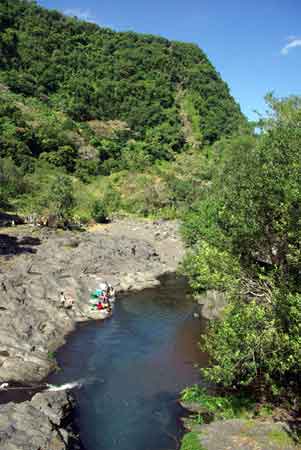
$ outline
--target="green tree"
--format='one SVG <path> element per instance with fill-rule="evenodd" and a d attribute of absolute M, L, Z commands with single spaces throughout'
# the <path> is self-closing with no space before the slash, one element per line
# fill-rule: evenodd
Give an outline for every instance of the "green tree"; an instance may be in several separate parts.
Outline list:
<path fill-rule="evenodd" d="M 0 207 L 4 208 L 9 206 L 9 201 L 15 197 L 25 193 L 28 189 L 28 184 L 25 179 L 23 172 L 20 168 L 16 166 L 11 158 L 0 158 Z"/>
<path fill-rule="evenodd" d="M 67 176 L 60 174 L 59 173 L 52 181 L 49 186 L 49 189 L 47 193 L 47 199 L 44 198 L 42 201 L 44 206 L 47 206 L 49 213 L 55 215 L 59 221 L 63 222 L 67 220 L 71 219 L 73 210 L 75 203 L 72 183 L 71 179 Z"/>
<path fill-rule="evenodd" d="M 75 170 L 78 153 L 77 149 L 69 145 L 65 145 L 58 148 L 57 152 L 45 152 L 40 155 L 40 157 L 48 162 L 53 165 L 60 167 L 64 167 L 68 172 L 72 172 Z"/>
<path fill-rule="evenodd" d="M 105 206 L 103 201 L 99 200 L 96 200 L 93 204 L 91 214 L 93 219 L 98 223 L 103 223 L 107 222 L 108 218 L 108 212 Z"/>
<path fill-rule="evenodd" d="M 258 388 L 267 395 L 274 395 L 300 391 L 300 382 L 299 378 L 301 355 L 300 326 L 301 302 L 300 276 L 299 269 L 301 260 L 300 245 L 301 166 L 300 149 L 301 130 L 299 126 L 301 118 L 301 103 L 295 99 L 276 100 L 270 97 L 271 115 L 261 123 L 263 132 L 258 136 L 239 136 L 216 144 L 215 149 L 219 154 L 212 183 L 200 205 L 189 215 L 185 230 L 190 242 L 199 242 L 186 264 L 186 271 L 190 276 L 192 286 L 199 292 L 206 288 L 225 291 L 229 304 L 221 320 L 210 325 L 210 331 L 205 341 L 205 346 L 211 357 L 212 366 L 203 371 L 208 379 L 228 387 L 239 386 Z"/>

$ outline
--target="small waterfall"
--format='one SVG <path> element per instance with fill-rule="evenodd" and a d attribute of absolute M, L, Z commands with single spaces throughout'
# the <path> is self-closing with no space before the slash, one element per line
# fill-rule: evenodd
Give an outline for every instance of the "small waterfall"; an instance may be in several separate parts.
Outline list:
<path fill-rule="evenodd" d="M 75 382 L 67 383 L 60 386 L 53 385 L 49 384 L 47 384 L 47 388 L 46 391 L 51 392 L 55 392 L 69 390 L 76 388 L 80 388 L 82 385 L 82 383 L 78 381 Z"/>
<path fill-rule="evenodd" d="M 47 383 L 47 384 L 32 386 L 10 386 L 9 383 L 2 383 L 0 386 L 0 390 L 5 391 L 31 391 L 40 390 L 48 392 L 55 392 L 69 390 L 76 388 L 80 388 L 82 386 L 82 382 L 78 381 L 74 382 L 72 382 L 64 384 L 60 386 L 53 385 Z"/>

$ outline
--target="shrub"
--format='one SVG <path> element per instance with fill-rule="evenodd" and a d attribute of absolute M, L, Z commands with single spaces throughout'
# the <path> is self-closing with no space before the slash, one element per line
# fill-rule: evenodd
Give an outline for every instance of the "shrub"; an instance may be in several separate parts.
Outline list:
<path fill-rule="evenodd" d="M 108 212 L 102 200 L 96 200 L 93 204 L 92 206 L 91 215 L 96 222 L 99 223 L 104 223 L 108 221 Z"/>
<path fill-rule="evenodd" d="M 222 291 L 229 290 L 238 285 L 240 274 L 240 267 L 239 263 L 235 257 L 225 250 L 221 250 L 214 246 L 204 241 L 198 245 L 197 249 L 185 258 L 183 265 L 184 273 L 189 277 L 191 286 L 196 292 L 201 292 L 208 289 L 216 289 Z"/>
<path fill-rule="evenodd" d="M 239 395 L 229 395 L 225 396 L 210 394 L 203 387 L 196 385 L 184 389 L 181 394 L 181 400 L 190 403 L 197 403 L 201 405 L 204 411 L 204 415 L 207 416 L 210 414 L 212 420 L 226 420 L 238 417 L 243 417 L 250 416 L 254 411 L 256 403 L 250 398 Z"/>
<path fill-rule="evenodd" d="M 24 177 L 23 172 L 20 168 L 15 165 L 11 158 L 0 158 L 0 206 L 4 207 L 8 207 L 8 202 L 11 198 L 25 193 L 28 189 L 28 183 Z"/>
<path fill-rule="evenodd" d="M 198 433 L 194 432 L 191 432 L 184 435 L 180 449 L 181 450 L 205 450 L 203 446 L 201 444 L 200 439 Z"/>
<path fill-rule="evenodd" d="M 222 320 L 216 321 L 211 323 L 204 347 L 210 354 L 213 366 L 203 370 L 207 379 L 225 386 L 253 386 L 255 395 L 272 397 L 281 394 L 286 396 L 290 394 L 290 389 L 297 388 L 300 367 L 301 349 L 300 335 L 301 331 L 301 296 L 279 291 L 274 293 L 271 303 L 255 300 L 243 303 L 236 298 L 229 306 Z"/>

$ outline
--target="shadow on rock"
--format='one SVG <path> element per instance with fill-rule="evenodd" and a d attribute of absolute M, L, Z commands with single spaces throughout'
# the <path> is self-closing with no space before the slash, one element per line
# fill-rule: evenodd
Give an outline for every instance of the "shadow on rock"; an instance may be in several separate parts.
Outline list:
<path fill-rule="evenodd" d="M 31 236 L 26 237 L 26 236 L 19 239 L 15 236 L 12 236 L 4 234 L 0 234 L 0 256 L 12 256 L 24 253 L 35 253 L 38 251 L 34 247 L 41 244 L 41 240 L 39 238 L 29 237 Z"/>
<path fill-rule="evenodd" d="M 11 214 L 5 213 L 0 211 L 0 226 L 3 227 L 8 227 L 16 225 L 20 225 L 24 223 L 24 220 L 19 216 L 15 214 Z"/>

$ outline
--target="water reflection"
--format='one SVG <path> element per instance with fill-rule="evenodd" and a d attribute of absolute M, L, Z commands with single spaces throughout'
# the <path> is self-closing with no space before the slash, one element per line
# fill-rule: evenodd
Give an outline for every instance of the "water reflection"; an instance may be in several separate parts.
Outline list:
<path fill-rule="evenodd" d="M 179 393 L 186 386 L 199 381 L 199 371 L 194 367 L 195 363 L 205 366 L 207 357 L 198 350 L 197 343 L 203 324 L 201 320 L 193 318 L 194 304 L 187 294 L 187 286 L 180 279 L 172 284 L 168 283 L 162 287 L 127 296 L 117 303 L 114 315 L 109 321 L 85 325 L 69 339 L 68 343 L 59 353 L 58 358 L 63 370 L 49 379 L 50 383 L 63 383 L 77 379 L 83 380 L 83 387 L 75 393 L 78 403 L 77 419 L 79 423 L 83 442 L 87 450 L 172 450 L 177 448 L 181 434 L 179 423 L 181 408 L 177 401 Z"/>

